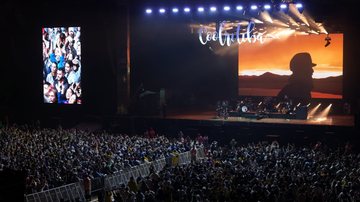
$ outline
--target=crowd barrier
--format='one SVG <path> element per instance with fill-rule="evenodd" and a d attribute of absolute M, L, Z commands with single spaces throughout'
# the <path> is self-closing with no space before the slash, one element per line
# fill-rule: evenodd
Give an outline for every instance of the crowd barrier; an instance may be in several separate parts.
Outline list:
<path fill-rule="evenodd" d="M 85 201 L 84 190 L 80 181 L 76 183 L 74 183 L 59 187 L 40 192 L 32 194 L 26 195 L 25 199 L 26 199 L 27 202 L 75 202 L 80 202 Z"/>
<path fill-rule="evenodd" d="M 117 189 L 123 184 L 127 184 L 131 177 L 135 179 L 139 177 L 145 177 L 149 175 L 151 166 L 155 172 L 161 171 L 167 164 L 173 166 L 182 165 L 191 163 L 192 159 L 191 150 L 183 153 L 172 153 L 168 158 L 164 158 L 142 164 L 138 166 L 134 166 L 128 170 L 123 171 L 106 176 L 103 179 L 99 178 L 94 179 L 91 181 L 92 185 L 92 193 L 102 190 L 109 191 Z M 81 202 L 85 201 L 85 197 L 83 183 L 81 180 L 80 182 L 74 183 L 59 187 L 40 192 L 27 195 L 25 197 L 26 202 Z M 204 151 L 202 147 L 196 150 L 196 159 L 199 160 L 205 158 Z"/>

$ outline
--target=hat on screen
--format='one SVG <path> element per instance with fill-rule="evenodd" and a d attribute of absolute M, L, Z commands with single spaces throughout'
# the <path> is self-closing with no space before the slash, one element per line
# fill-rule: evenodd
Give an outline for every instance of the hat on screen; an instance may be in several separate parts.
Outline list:
<path fill-rule="evenodd" d="M 291 71 L 295 71 L 303 69 L 303 68 L 312 67 L 316 66 L 316 64 L 312 62 L 312 59 L 310 54 L 306 52 L 302 52 L 294 55 L 290 62 L 290 69 Z"/>

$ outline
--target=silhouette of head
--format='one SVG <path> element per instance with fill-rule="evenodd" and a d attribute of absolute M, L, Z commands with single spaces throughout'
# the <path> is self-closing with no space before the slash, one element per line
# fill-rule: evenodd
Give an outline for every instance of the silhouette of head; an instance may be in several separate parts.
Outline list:
<path fill-rule="evenodd" d="M 290 62 L 290 69 L 293 73 L 295 75 L 299 74 L 304 75 L 304 74 L 308 76 L 308 75 L 312 75 L 313 71 L 313 67 L 317 65 L 312 62 L 312 59 L 309 53 L 305 52 L 301 52 L 294 55 Z"/>
<path fill-rule="evenodd" d="M 306 52 L 302 52 L 294 55 L 290 61 L 290 70 L 294 73 L 290 77 L 287 85 L 282 88 L 278 95 L 280 99 L 288 98 L 294 102 L 297 103 L 307 104 L 311 99 L 311 93 L 313 86 L 313 82 L 312 75 L 314 71 L 313 67 L 317 65 L 313 63 L 310 54 Z"/>

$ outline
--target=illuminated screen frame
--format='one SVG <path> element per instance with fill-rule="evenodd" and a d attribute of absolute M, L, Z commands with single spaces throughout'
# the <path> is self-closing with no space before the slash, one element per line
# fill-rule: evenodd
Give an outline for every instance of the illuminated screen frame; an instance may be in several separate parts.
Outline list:
<path fill-rule="evenodd" d="M 311 55 L 312 61 L 317 64 L 313 69 L 313 89 L 311 93 L 312 98 L 327 99 L 343 99 L 343 39 L 344 37 L 342 33 L 328 34 L 331 39 L 331 43 L 326 46 L 326 40 L 327 35 L 323 34 L 317 35 L 292 35 L 283 38 L 268 40 L 263 44 L 258 43 L 250 44 L 245 43 L 238 46 L 238 73 L 239 79 L 238 96 L 275 96 L 286 83 L 292 73 L 290 70 L 290 61 L 295 54 L 303 52 L 307 52 Z"/>
<path fill-rule="evenodd" d="M 42 42 L 43 64 L 43 97 L 44 103 L 57 104 L 82 104 L 82 99 L 81 74 L 82 69 L 81 52 L 81 42 L 80 38 L 81 32 L 81 28 L 77 26 L 73 27 L 48 27 L 42 28 Z"/>

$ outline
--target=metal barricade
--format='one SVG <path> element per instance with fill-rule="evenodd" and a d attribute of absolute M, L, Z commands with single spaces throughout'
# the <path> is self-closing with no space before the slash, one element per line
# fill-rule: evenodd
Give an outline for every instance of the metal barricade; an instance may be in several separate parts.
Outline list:
<path fill-rule="evenodd" d="M 28 195 L 27 194 L 25 198 L 27 202 L 51 202 L 70 201 L 77 201 L 82 202 L 80 201 L 85 201 L 84 191 L 82 186 L 81 186 L 79 182 L 78 183 L 74 183 L 48 190 Z"/>
<path fill-rule="evenodd" d="M 131 177 L 137 178 L 141 176 L 142 177 L 147 177 L 150 173 L 150 167 L 152 166 L 155 172 L 160 172 L 166 166 L 167 162 L 165 158 L 164 158 L 153 161 L 145 163 L 138 166 L 134 166 L 128 170 L 119 172 L 111 175 L 106 176 L 103 178 L 99 177 L 91 180 L 92 188 L 92 193 L 96 192 L 100 190 L 105 190 L 109 191 L 117 189 L 123 184 L 127 184 Z M 83 184 L 83 180 L 79 182 L 70 184 L 52 189 L 28 195 L 25 196 L 26 202 L 49 202 L 72 201 L 85 201 L 84 189 Z M 169 158 L 175 157 L 178 158 L 176 165 L 181 164 L 189 164 L 191 161 L 191 155 L 190 151 L 178 154 Z M 204 158 L 204 152 L 202 148 L 198 149 L 196 154 L 198 158 Z"/>

